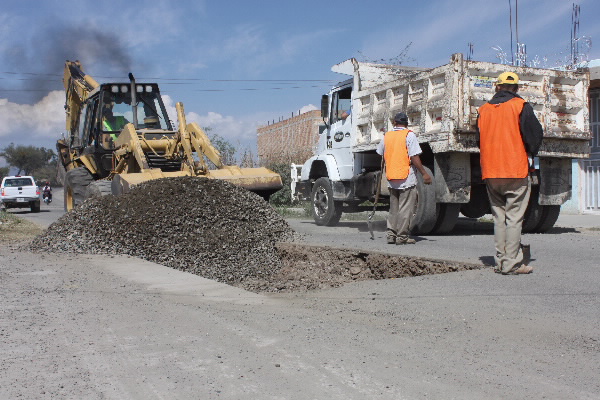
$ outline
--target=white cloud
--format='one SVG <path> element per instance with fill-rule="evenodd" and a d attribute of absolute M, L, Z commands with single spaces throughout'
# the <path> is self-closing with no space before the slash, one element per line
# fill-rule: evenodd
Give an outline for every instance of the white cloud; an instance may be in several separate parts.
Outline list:
<path fill-rule="evenodd" d="M 209 111 L 206 115 L 201 115 L 195 112 L 186 112 L 186 123 L 196 122 L 202 128 L 207 130 L 208 135 L 216 134 L 229 141 L 232 145 L 240 147 L 250 146 L 254 147 L 256 143 L 256 126 L 257 128 L 256 118 L 248 117 L 236 118 L 232 116 L 227 116 L 214 112 Z M 171 97 L 167 95 L 163 95 L 162 97 L 170 119 L 174 122 L 176 128 L 178 124 L 176 108 Z"/>
<path fill-rule="evenodd" d="M 12 103 L 5 99 L 0 99 L 0 137 L 3 143 L 13 142 L 23 144 L 52 143 L 51 138 L 58 139 L 61 132 L 65 132 L 65 112 L 64 107 L 65 95 L 64 91 L 52 91 L 37 103 L 32 105 Z M 42 147 L 49 147 L 45 145 Z"/>
<path fill-rule="evenodd" d="M 301 114 L 304 113 L 315 110 L 319 110 L 318 109 L 315 105 L 311 104 L 308 104 L 308 105 L 301 107 L 300 112 Z"/>

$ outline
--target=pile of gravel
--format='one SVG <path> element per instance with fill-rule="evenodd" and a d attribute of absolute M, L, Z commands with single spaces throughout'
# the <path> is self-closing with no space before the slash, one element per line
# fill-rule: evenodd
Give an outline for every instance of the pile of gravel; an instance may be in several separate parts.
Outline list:
<path fill-rule="evenodd" d="M 235 284 L 249 278 L 264 278 L 273 274 L 281 268 L 281 262 L 275 244 L 284 241 L 294 241 L 295 234 L 284 219 L 261 197 L 242 188 L 221 180 L 186 177 L 152 180 L 139 185 L 128 193 L 118 196 L 107 196 L 88 200 L 82 205 L 63 216 L 29 244 L 30 250 L 73 253 L 106 254 L 121 254 L 130 255 L 229 284 Z"/>

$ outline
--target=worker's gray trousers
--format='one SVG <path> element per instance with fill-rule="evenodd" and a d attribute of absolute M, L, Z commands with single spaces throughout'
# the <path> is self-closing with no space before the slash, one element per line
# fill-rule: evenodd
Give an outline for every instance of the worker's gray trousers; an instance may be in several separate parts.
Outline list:
<path fill-rule="evenodd" d="M 494 221 L 494 233 L 496 254 L 495 259 L 495 269 L 500 272 L 508 272 L 521 266 L 523 259 L 523 253 L 521 245 L 521 238 L 522 226 L 531 191 L 531 181 L 527 178 L 489 178 L 485 180 Z"/>
<path fill-rule="evenodd" d="M 396 238 L 401 241 L 408 239 L 409 230 L 410 224 L 416 212 L 417 200 L 417 189 L 415 185 L 406 189 L 395 189 L 389 188 L 390 198 L 390 207 L 387 222 L 387 237 Z"/>

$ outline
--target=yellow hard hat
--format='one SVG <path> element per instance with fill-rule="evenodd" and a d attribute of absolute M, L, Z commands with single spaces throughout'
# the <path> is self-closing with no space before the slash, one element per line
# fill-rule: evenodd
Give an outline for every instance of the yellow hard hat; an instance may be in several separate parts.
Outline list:
<path fill-rule="evenodd" d="M 517 74 L 512 72 L 503 72 L 505 73 L 501 73 L 498 77 L 497 84 L 518 84 L 519 82 L 519 78 Z"/>

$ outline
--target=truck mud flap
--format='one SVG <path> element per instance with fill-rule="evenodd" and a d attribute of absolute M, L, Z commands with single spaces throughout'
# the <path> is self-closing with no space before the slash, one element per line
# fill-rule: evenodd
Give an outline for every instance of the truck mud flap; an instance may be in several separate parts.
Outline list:
<path fill-rule="evenodd" d="M 539 177 L 539 205 L 561 205 L 571 198 L 572 192 L 572 160 L 567 158 L 539 158 L 539 168 L 540 172 Z"/>
<path fill-rule="evenodd" d="M 470 199 L 470 195 L 471 183 L 470 179 L 471 173 L 470 153 L 437 153 L 434 158 L 434 176 L 435 182 L 436 202 L 441 203 L 468 203 Z"/>
<path fill-rule="evenodd" d="M 354 192 L 353 183 L 349 181 L 332 181 L 331 184 L 332 184 L 333 198 L 337 201 L 346 201 L 354 199 Z"/>

